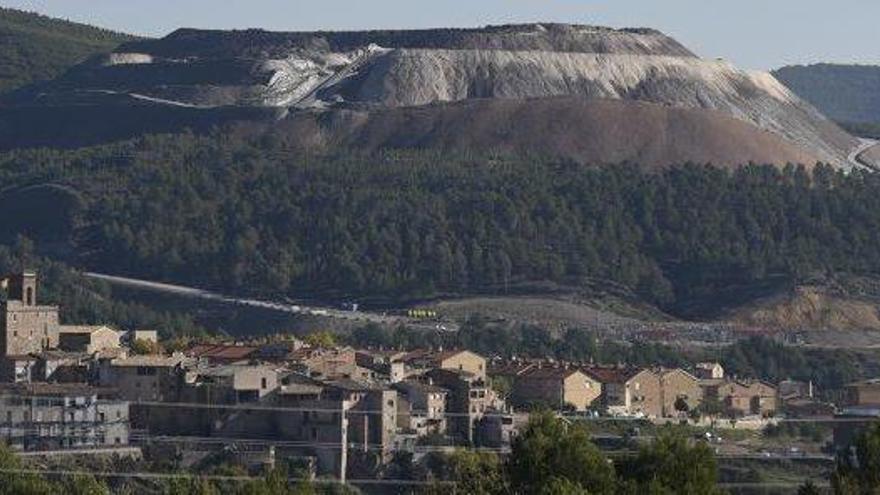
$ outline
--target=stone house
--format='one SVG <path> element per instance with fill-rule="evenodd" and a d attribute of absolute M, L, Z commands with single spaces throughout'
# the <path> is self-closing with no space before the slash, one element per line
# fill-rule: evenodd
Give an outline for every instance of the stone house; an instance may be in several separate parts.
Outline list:
<path fill-rule="evenodd" d="M 406 378 L 406 366 L 403 360 L 407 353 L 402 351 L 356 351 L 356 364 L 361 367 L 367 369 L 372 370 L 376 376 L 385 379 L 391 383 L 396 383 L 402 381 Z"/>
<path fill-rule="evenodd" d="M 715 400 L 719 402 L 727 415 L 734 417 L 753 415 L 767 417 L 775 415 L 778 409 L 778 393 L 776 387 L 760 380 L 714 380 L 703 382 L 704 394 L 705 399 Z"/>
<path fill-rule="evenodd" d="M 31 378 L 32 382 L 78 383 L 86 383 L 93 382 L 92 365 L 92 355 L 85 353 L 67 352 L 55 350 L 48 350 L 34 356 L 37 360 L 32 369 Z"/>
<path fill-rule="evenodd" d="M 436 351 L 418 350 L 409 353 L 402 359 L 406 365 L 410 375 L 423 374 L 429 370 L 440 369 L 466 372 L 472 374 L 476 379 L 485 381 L 487 376 L 487 362 L 485 358 L 475 353 L 465 350 Z"/>
<path fill-rule="evenodd" d="M 475 425 L 487 414 L 494 414 L 506 411 L 506 405 L 493 389 L 489 387 L 486 380 L 466 370 L 435 368 L 425 374 L 433 383 L 449 391 L 447 398 L 447 426 L 449 434 L 469 444 L 475 443 Z"/>
<path fill-rule="evenodd" d="M 873 378 L 859 381 L 847 384 L 844 388 L 843 395 L 843 405 L 848 406 L 880 406 L 880 378 Z"/>
<path fill-rule="evenodd" d="M 134 356 L 100 361 L 98 369 L 98 382 L 101 386 L 114 388 L 118 390 L 121 398 L 132 402 L 141 401 L 176 401 L 180 394 L 181 382 L 178 372 L 178 368 L 194 367 L 197 362 L 180 354 L 175 354 L 171 356 Z"/>
<path fill-rule="evenodd" d="M 673 417 L 684 415 L 688 412 L 695 409 L 701 404 L 703 397 L 703 389 L 698 378 L 681 369 L 659 369 L 654 372 L 659 376 L 660 386 L 660 393 L 661 413 L 662 417 Z M 679 410 L 679 406 L 686 406 L 684 410 Z"/>
<path fill-rule="evenodd" d="M 303 348 L 290 354 L 291 369 L 319 380 L 339 380 L 343 379 L 370 380 L 376 373 L 372 370 L 358 365 L 355 351 L 349 348 L 329 349 Z"/>
<path fill-rule="evenodd" d="M 80 352 L 90 354 L 109 349 L 115 349 L 120 347 L 122 333 L 106 326 L 75 326 L 63 325 L 59 327 L 59 349 L 69 352 Z"/>
<path fill-rule="evenodd" d="M 259 401 L 263 397 L 277 389 L 279 384 L 279 372 L 274 366 L 241 364 L 232 364 L 217 366 L 201 366 L 180 371 L 185 375 L 184 382 L 181 386 L 180 401 L 213 404 L 235 404 Z"/>
<path fill-rule="evenodd" d="M 365 452 L 378 452 L 385 456 L 389 456 L 394 443 L 398 421 L 398 400 L 396 391 L 387 387 L 363 381 L 348 379 L 326 382 L 324 397 L 337 398 L 342 401 L 352 402 L 355 404 L 347 410 L 346 415 L 348 422 L 348 441 L 350 445 Z"/>
<path fill-rule="evenodd" d="M 419 437 L 433 433 L 438 434 L 445 434 L 447 422 L 445 417 L 448 391 L 444 388 L 428 383 L 412 380 L 407 380 L 392 384 L 392 388 L 398 391 L 398 427 L 403 431 L 412 433 Z"/>
<path fill-rule="evenodd" d="M 659 376 L 650 369 L 622 368 L 617 367 L 587 367 L 582 371 L 601 384 L 602 388 L 602 405 L 607 409 L 608 413 L 613 415 L 632 416 L 659 417 L 663 413 L 661 398 Z"/>
<path fill-rule="evenodd" d="M 356 380 L 346 379 L 329 382 L 321 382 L 302 375 L 290 375 L 272 398 L 278 406 L 292 410 L 271 413 L 272 419 L 267 423 L 276 425 L 277 431 L 272 438 L 293 441 L 298 440 L 311 443 L 302 448 L 303 452 L 316 455 L 321 472 L 332 472 L 344 480 L 351 451 L 378 454 L 382 460 L 387 460 L 393 448 L 399 421 L 397 415 L 399 407 L 396 391 L 382 386 Z M 250 438 L 253 434 L 251 428 L 243 428 L 242 432 Z"/>
<path fill-rule="evenodd" d="M 522 406 L 529 404 L 543 404 L 558 410 L 570 407 L 577 411 L 586 411 L 601 395 L 602 386 L 600 382 L 575 367 L 562 367 L 536 366 L 523 371 L 514 377 L 511 397 L 514 404 Z"/>

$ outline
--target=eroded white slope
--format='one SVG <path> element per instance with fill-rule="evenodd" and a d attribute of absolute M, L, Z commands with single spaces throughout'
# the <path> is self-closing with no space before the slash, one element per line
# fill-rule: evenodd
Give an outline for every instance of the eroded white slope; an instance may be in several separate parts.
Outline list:
<path fill-rule="evenodd" d="M 727 62 L 685 57 L 626 54 L 596 54 L 530 51 L 448 50 L 392 50 L 375 61 L 363 83 L 352 92 L 354 99 L 389 106 L 414 106 L 476 98 L 534 98 L 568 95 L 605 99 L 624 99 L 653 102 L 677 107 L 718 110 L 783 136 L 811 150 L 828 162 L 845 167 L 848 150 L 855 144 L 851 137 L 837 128 L 811 106 L 797 97 L 768 73 L 741 71 Z"/>

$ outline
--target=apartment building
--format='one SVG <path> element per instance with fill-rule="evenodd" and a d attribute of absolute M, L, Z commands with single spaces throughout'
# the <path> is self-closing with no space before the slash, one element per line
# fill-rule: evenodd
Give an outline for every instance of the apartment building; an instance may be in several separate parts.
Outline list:
<path fill-rule="evenodd" d="M 120 446 L 129 445 L 129 406 L 127 402 L 103 397 L 99 400 L 101 390 L 81 384 L 58 384 L 34 383 L 0 386 L 0 437 L 15 450 L 32 451 Z"/>

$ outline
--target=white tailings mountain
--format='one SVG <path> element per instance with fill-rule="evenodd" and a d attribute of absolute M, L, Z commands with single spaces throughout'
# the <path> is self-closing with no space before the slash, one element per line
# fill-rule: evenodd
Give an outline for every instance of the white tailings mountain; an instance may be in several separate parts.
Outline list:
<path fill-rule="evenodd" d="M 100 91 L 126 94 L 143 101 L 204 108 L 257 107 L 281 109 L 288 118 L 302 112 L 370 111 L 417 107 L 438 108 L 472 100 L 525 100 L 570 97 L 591 101 L 614 100 L 723 115 L 754 126 L 754 134 L 770 133 L 774 144 L 752 156 L 729 159 L 778 161 L 804 157 L 849 169 L 848 155 L 860 144 L 767 73 L 743 71 L 724 61 L 700 59 L 674 40 L 652 29 L 623 30 L 560 24 L 531 24 L 470 29 L 320 33 L 274 33 L 257 30 L 239 31 L 178 30 L 164 39 L 129 42 L 112 54 L 87 62 L 23 97 L 30 104 L 74 104 L 85 95 Z M 682 141 L 677 134 L 657 138 Z M 792 147 L 800 151 L 777 152 Z M 615 125 L 613 117 L 603 125 Z M 600 154 L 590 158 L 611 159 Z M 705 156 L 695 152 L 694 160 Z"/>

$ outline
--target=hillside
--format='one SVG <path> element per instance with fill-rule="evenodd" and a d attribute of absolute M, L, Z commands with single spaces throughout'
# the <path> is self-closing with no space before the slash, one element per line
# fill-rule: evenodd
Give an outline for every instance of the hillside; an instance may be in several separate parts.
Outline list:
<path fill-rule="evenodd" d="M 48 80 L 60 75 L 66 70 L 95 54 L 109 52 L 123 42 L 131 41 L 133 37 L 86 25 L 51 18 L 36 14 L 0 7 L 0 93 L 35 82 Z"/>
<path fill-rule="evenodd" d="M 648 103 L 613 100 L 589 100 L 573 97 L 535 99 L 481 99 L 424 107 L 395 108 L 369 111 L 357 110 L 336 110 L 323 113 L 304 113 L 292 117 L 279 126 L 315 149 L 332 150 L 340 147 L 368 151 L 388 149 L 433 149 L 453 153 L 470 151 L 491 150 L 515 154 L 535 154 L 564 158 L 583 163 L 634 163 L 659 168 L 677 163 L 711 163 L 721 166 L 733 166 L 751 163 L 816 163 L 820 158 L 771 132 L 762 130 L 717 111 L 700 111 Z"/>
<path fill-rule="evenodd" d="M 257 30 L 225 31 L 178 30 L 163 39 L 134 41 L 120 46 L 114 53 L 88 61 L 49 83 L 18 92 L 5 102 L 11 107 L 0 119 L 0 128 L 27 128 L 23 142 L 8 138 L 3 148 L 50 144 L 59 136 L 67 138 L 70 146 L 102 142 L 148 132 L 206 128 L 243 119 L 272 123 L 286 120 L 296 122 L 315 114 L 323 121 L 336 119 L 340 111 L 351 111 L 361 119 L 387 121 L 393 110 L 438 127 L 430 133 L 461 144 L 477 129 L 486 137 L 499 122 L 480 112 L 470 112 L 468 126 L 456 126 L 449 116 L 469 108 L 491 108 L 490 114 L 518 108 L 516 122 L 526 129 L 554 128 L 551 99 L 568 98 L 583 100 L 574 107 L 585 111 L 579 116 L 569 112 L 570 125 L 555 126 L 557 143 L 583 140 L 582 125 L 620 136 L 641 132 L 637 123 L 644 116 L 656 134 L 643 133 L 629 149 L 619 150 L 613 139 L 607 151 L 592 145 L 593 153 L 559 153 L 564 156 L 606 162 L 637 158 L 662 166 L 677 161 L 711 161 L 731 165 L 757 160 L 783 165 L 792 160 L 812 166 L 817 160 L 849 169 L 847 157 L 856 141 L 768 74 L 741 70 L 723 61 L 701 59 L 674 40 L 652 29 L 615 29 L 561 24 L 531 24 L 467 29 L 345 32 L 277 33 Z M 467 150 L 485 151 L 496 147 L 544 153 L 547 147 L 524 138 L 524 132 L 498 130 L 492 139 L 470 142 Z M 400 135 L 390 133 L 381 139 L 390 143 L 411 141 L 403 126 Z M 709 138 L 698 142 L 689 132 L 704 127 Z M 72 134 L 55 120 L 59 117 L 76 122 Z M 141 115 L 116 121 L 114 115 L 127 116 L 127 109 Z M 346 141 L 346 135 L 329 135 L 328 139 Z M 746 151 L 741 157 L 730 153 L 738 148 Z M 719 137 L 731 129 L 727 141 Z"/>
<path fill-rule="evenodd" d="M 676 166 L 660 172 L 635 165 L 584 166 L 570 160 L 505 153 L 457 153 L 439 150 L 381 151 L 304 151 L 284 128 L 252 135 L 218 131 L 206 137 L 189 134 L 143 138 L 129 142 L 65 152 L 46 150 L 16 151 L 0 155 L 1 208 L 28 213 L 0 226 L 0 239 L 9 242 L 21 233 L 29 236 L 48 254 L 97 271 L 247 294 L 317 298 L 325 301 L 356 300 L 379 305 L 457 295 L 503 293 L 513 284 L 546 281 L 579 288 L 588 280 L 610 281 L 668 312 L 698 318 L 712 310 L 692 312 L 695 301 L 712 301 L 732 287 L 753 287 L 765 280 L 796 279 L 815 272 L 880 273 L 880 183 L 874 175 L 836 173 L 825 167 L 817 168 L 813 181 L 804 169 L 754 166 L 734 171 L 702 166 Z"/>
<path fill-rule="evenodd" d="M 880 124 L 880 66 L 818 64 L 806 66 L 788 66 L 774 71 L 774 75 L 783 83 L 802 98 L 808 101 L 832 119 L 851 124 Z"/>
<path fill-rule="evenodd" d="M 843 273 L 806 279 L 794 285 L 754 299 L 726 312 L 720 317 L 729 321 L 769 328 L 807 330 L 819 330 L 818 334 L 830 331 L 831 335 L 824 338 L 820 335 L 814 340 L 827 342 L 833 345 L 845 345 L 847 341 L 864 344 L 869 340 L 875 345 L 880 327 L 880 281 L 875 275 L 859 276 Z"/>
<path fill-rule="evenodd" d="M 17 242 L 22 234 L 35 241 L 41 254 L 90 270 L 261 297 L 309 299 L 329 304 L 352 300 L 379 309 L 442 300 L 450 313 L 465 314 L 477 307 L 560 328 L 605 317 L 625 307 L 637 317 L 712 319 L 731 307 L 745 307 L 756 298 L 799 283 L 816 273 L 880 274 L 880 183 L 875 176 L 850 172 L 847 156 L 857 141 L 768 74 L 744 71 L 722 61 L 701 59 L 674 40 L 652 29 L 613 29 L 553 23 L 466 29 L 313 33 L 179 30 L 159 40 L 135 40 L 78 64 L 57 77 L 4 94 L 0 118 L 0 208 L 9 214 L 0 227 L 0 244 Z M 609 309 L 582 299 L 565 300 L 546 292 L 512 292 L 512 287 L 569 287 L 572 294 L 608 294 L 610 286 L 626 295 L 626 304 Z M 771 326 L 773 318 L 765 313 L 741 320 Z M 866 151 L 861 159 L 880 161 L 878 148 Z"/>

